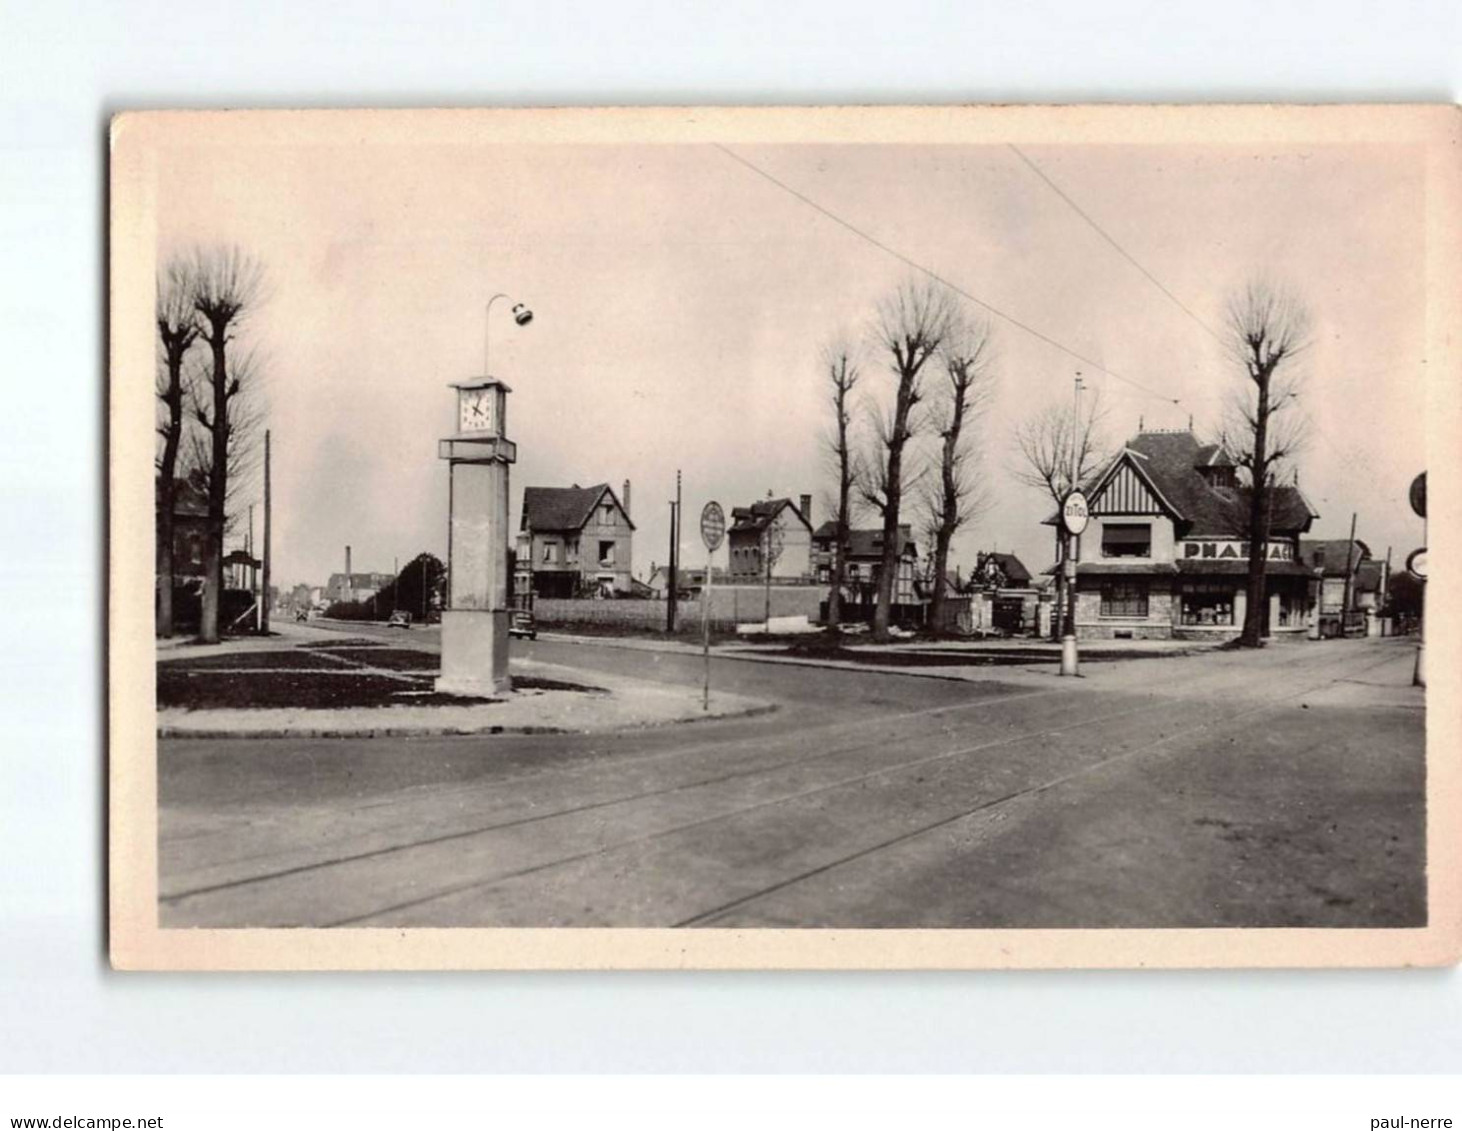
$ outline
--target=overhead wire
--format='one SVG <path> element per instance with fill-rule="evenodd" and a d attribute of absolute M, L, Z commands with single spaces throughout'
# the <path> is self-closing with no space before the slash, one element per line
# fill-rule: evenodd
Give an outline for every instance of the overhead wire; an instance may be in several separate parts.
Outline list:
<path fill-rule="evenodd" d="M 1181 405 L 1181 400 L 1114 371 L 983 299 L 862 229 L 800 191 L 782 181 L 766 170 L 719 143 L 710 143 L 730 158 L 881 251 L 988 311 L 995 316 L 1096 370 L 1143 392 L 1148 395 L 1174 405 Z"/>

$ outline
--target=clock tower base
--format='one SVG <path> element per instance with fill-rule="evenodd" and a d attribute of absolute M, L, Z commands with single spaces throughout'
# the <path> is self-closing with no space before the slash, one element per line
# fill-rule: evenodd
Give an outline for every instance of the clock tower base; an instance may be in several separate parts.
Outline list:
<path fill-rule="evenodd" d="M 507 673 L 510 613 L 505 610 L 449 610 L 442 613 L 441 673 L 435 684 L 435 690 L 440 693 L 460 696 L 491 696 L 511 690 L 511 682 Z"/>

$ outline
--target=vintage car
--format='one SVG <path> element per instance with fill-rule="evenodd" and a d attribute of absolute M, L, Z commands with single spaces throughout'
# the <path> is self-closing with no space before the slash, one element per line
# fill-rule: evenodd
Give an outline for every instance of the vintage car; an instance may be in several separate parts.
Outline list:
<path fill-rule="evenodd" d="M 509 627 L 509 636 L 536 640 L 536 624 L 533 611 L 524 609 L 516 609 L 511 612 Z"/>
<path fill-rule="evenodd" d="M 387 623 L 388 627 L 410 628 L 412 623 L 412 614 L 407 610 L 398 610 L 393 611 Z"/>

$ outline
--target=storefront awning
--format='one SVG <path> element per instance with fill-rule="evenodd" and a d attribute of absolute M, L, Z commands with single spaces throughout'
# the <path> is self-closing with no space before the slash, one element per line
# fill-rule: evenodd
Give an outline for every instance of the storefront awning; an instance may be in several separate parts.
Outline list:
<path fill-rule="evenodd" d="M 1247 576 L 1248 564 L 1246 560 L 1184 559 L 1176 562 L 1177 572 L 1185 576 Z M 1265 563 L 1265 575 L 1271 577 L 1300 577 L 1313 579 L 1314 575 L 1310 568 L 1298 562 L 1272 560 Z"/>
<path fill-rule="evenodd" d="M 1150 562 L 1137 563 L 1117 560 L 1108 561 L 1099 560 L 1090 562 L 1077 561 L 1078 576 L 1097 575 L 1171 576 L 1178 572 L 1173 563 L 1160 562 L 1156 563 Z"/>

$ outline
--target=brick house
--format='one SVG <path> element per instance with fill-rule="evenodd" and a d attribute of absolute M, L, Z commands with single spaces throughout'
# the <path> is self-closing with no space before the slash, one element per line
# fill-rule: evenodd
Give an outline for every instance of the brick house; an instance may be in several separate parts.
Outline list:
<path fill-rule="evenodd" d="M 629 481 L 625 481 L 623 502 L 606 483 L 585 487 L 525 487 L 515 558 L 515 592 L 547 597 L 610 596 L 630 593 L 634 526 L 629 513 Z"/>
<path fill-rule="evenodd" d="M 1080 638 L 1233 638 L 1243 630 L 1247 598 L 1248 542 L 1244 534 L 1250 495 L 1237 479 L 1235 463 L 1219 444 L 1202 444 L 1189 430 L 1141 432 L 1085 488 L 1092 520 L 1078 541 L 1076 632 Z M 1304 633 L 1308 626 L 1313 572 L 1299 558 L 1299 538 L 1317 516 L 1297 487 L 1279 486 L 1273 490 L 1270 536 L 1266 553 L 1267 633 Z"/>

